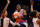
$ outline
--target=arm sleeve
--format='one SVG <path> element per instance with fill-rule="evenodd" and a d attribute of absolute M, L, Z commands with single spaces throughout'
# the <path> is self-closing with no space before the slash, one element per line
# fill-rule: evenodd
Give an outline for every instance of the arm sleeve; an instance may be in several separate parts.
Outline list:
<path fill-rule="evenodd" d="M 24 15 L 24 18 L 20 18 L 23 20 L 27 20 L 27 15 Z"/>

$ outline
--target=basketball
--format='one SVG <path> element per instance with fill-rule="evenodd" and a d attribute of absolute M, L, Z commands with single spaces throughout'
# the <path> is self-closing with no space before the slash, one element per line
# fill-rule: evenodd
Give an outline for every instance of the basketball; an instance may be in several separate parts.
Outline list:
<path fill-rule="evenodd" d="M 21 16 L 20 15 L 18 12 L 14 12 L 13 16 L 15 17 L 13 18 L 17 18 Z"/>

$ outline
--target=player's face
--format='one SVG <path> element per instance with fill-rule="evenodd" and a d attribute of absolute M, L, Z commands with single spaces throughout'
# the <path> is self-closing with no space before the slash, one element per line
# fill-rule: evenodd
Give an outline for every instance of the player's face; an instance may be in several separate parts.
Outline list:
<path fill-rule="evenodd" d="M 39 15 L 40 17 L 40 12 Z"/>
<path fill-rule="evenodd" d="M 39 12 L 37 12 L 36 16 L 38 17 L 39 16 Z"/>
<path fill-rule="evenodd" d="M 8 12 L 7 14 L 7 10 L 5 13 L 5 16 L 7 16 Z"/>
<path fill-rule="evenodd" d="M 21 8 L 21 6 L 19 5 L 17 5 L 17 9 L 20 10 Z"/>

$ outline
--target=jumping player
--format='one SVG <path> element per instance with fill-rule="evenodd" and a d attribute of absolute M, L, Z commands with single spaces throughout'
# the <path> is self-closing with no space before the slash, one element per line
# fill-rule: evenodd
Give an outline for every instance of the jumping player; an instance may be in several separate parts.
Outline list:
<path fill-rule="evenodd" d="M 38 18 L 39 14 L 37 11 L 33 11 L 33 13 L 32 11 L 30 15 L 33 19 L 32 20 L 34 27 L 39 27 L 40 21 Z M 39 22 L 38 23 L 38 21 L 39 21 Z"/>
<path fill-rule="evenodd" d="M 17 25 L 11 21 L 7 16 L 8 12 L 7 14 L 7 10 L 6 12 L 8 6 L 10 2 L 11 1 L 7 0 L 7 4 L 4 9 L 2 14 L 1 18 L 3 18 L 3 27 L 8 27 L 8 26 L 10 22 L 13 26 Z"/>
<path fill-rule="evenodd" d="M 38 19 L 39 14 L 38 11 L 33 10 L 33 1 L 31 0 L 31 10 L 33 11 L 30 12 L 30 16 L 32 20 L 34 27 L 39 27 L 40 21 L 40 19 Z"/>
<path fill-rule="evenodd" d="M 25 10 L 23 9 L 21 9 L 21 5 L 19 3 L 17 6 L 17 10 L 13 13 L 18 12 L 20 15 L 20 17 L 25 19 L 27 15 Z M 25 27 L 28 27 L 27 20 L 22 20 L 22 18 L 19 22 L 18 20 L 19 24 L 23 24 L 27 26 Z"/>

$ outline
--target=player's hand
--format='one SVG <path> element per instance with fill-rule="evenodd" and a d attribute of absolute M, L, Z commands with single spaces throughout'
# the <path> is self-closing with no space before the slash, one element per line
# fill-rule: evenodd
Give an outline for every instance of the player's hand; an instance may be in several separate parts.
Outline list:
<path fill-rule="evenodd" d="M 16 17 L 19 18 L 21 19 L 21 16 Z"/>
<path fill-rule="evenodd" d="M 30 0 L 30 3 L 33 4 L 34 4 L 33 0 Z"/>
<path fill-rule="evenodd" d="M 7 0 L 8 5 L 10 2 L 10 0 Z"/>

